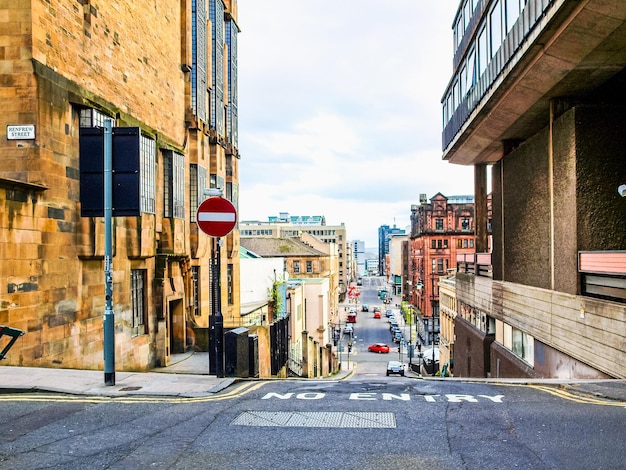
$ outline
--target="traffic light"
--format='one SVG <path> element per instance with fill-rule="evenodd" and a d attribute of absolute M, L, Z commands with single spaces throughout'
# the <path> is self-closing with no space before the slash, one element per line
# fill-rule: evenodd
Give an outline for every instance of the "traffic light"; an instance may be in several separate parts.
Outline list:
<path fill-rule="evenodd" d="M 348 352 L 351 352 L 352 350 L 352 342 L 350 342 L 352 341 L 348 342 Z"/>

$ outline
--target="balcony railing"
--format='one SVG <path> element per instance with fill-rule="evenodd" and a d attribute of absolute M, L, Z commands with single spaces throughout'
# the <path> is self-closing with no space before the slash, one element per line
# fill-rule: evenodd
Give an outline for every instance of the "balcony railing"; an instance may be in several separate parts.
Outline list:
<path fill-rule="evenodd" d="M 486 277 L 492 277 L 491 253 L 462 253 L 457 255 L 456 261 L 457 263 L 457 271 L 460 272 Z"/>
<path fill-rule="evenodd" d="M 581 286 L 583 295 L 587 295 L 620 302 L 626 302 L 626 250 L 622 251 L 590 251 L 579 252 L 578 257 L 578 270 L 581 274 Z"/>
<path fill-rule="evenodd" d="M 506 36 L 500 47 L 491 59 L 485 70 L 474 85 L 463 98 L 445 126 L 442 135 L 442 149 L 445 151 L 472 113 L 481 103 L 486 94 L 502 73 L 510 69 L 509 65 L 517 53 L 524 45 L 526 39 L 540 22 L 545 10 L 550 6 L 553 0 L 528 0 L 518 19 Z M 454 82 L 454 78 L 450 83 L 446 96 L 450 93 Z M 455 64 L 461 61 L 455 56 Z"/>

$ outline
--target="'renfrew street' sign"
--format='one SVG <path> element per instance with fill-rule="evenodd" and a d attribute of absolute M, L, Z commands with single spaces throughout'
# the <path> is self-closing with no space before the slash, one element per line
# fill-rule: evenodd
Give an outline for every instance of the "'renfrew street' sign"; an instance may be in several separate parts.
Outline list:
<path fill-rule="evenodd" d="M 7 140 L 30 140 L 35 139 L 35 124 L 30 124 L 28 125 L 7 125 Z"/>

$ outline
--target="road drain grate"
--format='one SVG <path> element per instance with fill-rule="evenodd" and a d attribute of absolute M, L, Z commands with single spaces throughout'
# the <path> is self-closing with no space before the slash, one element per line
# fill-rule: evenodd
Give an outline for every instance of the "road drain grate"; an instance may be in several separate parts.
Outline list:
<path fill-rule="evenodd" d="M 332 428 L 396 428 L 395 414 L 384 412 L 279 412 L 247 411 L 242 413 L 233 420 L 231 424 L 241 426 L 286 427 L 309 427 Z"/>

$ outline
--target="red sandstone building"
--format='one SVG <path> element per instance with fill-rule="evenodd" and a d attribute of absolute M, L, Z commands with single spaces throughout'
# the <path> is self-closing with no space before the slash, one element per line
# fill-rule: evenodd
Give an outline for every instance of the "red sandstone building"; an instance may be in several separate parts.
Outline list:
<path fill-rule="evenodd" d="M 425 195 L 420 196 L 420 205 L 413 205 L 411 209 L 411 229 L 409 247 L 408 277 L 406 298 L 422 317 L 424 329 L 420 328 L 418 332 L 423 342 L 430 344 L 437 339 L 439 328 L 439 295 L 438 286 L 439 278 L 446 275 L 448 270 L 456 267 L 457 254 L 474 253 L 475 249 L 474 228 L 474 196 L 453 196 L 447 197 L 439 192 L 428 201 Z"/>

